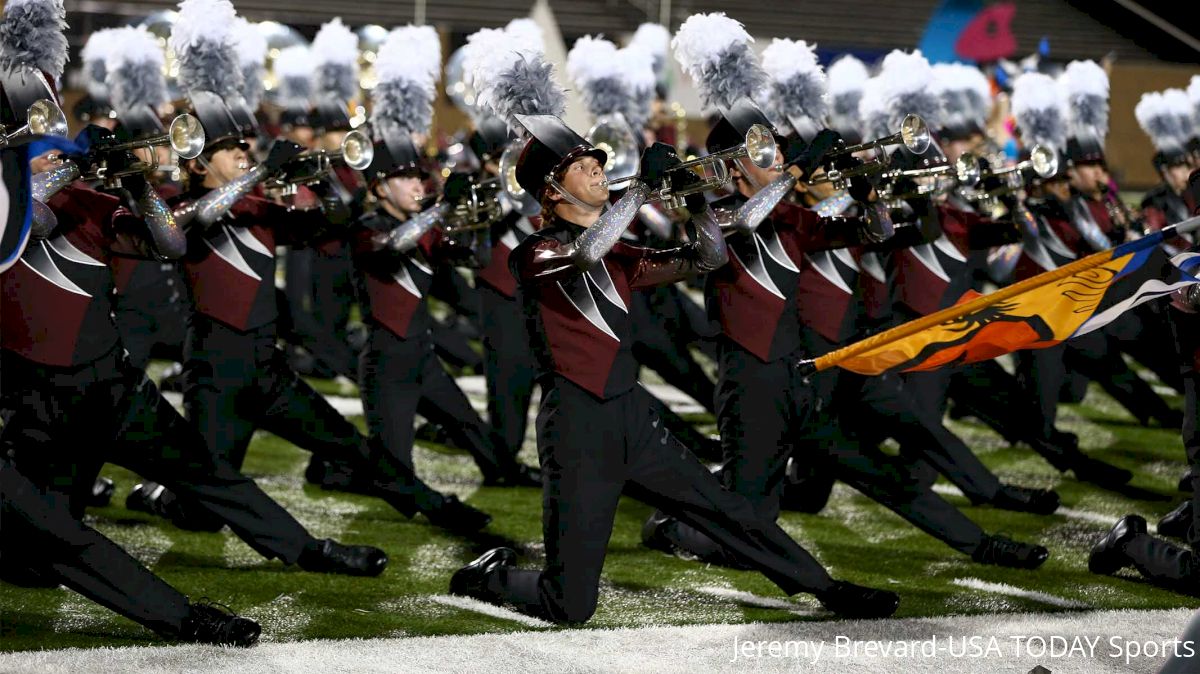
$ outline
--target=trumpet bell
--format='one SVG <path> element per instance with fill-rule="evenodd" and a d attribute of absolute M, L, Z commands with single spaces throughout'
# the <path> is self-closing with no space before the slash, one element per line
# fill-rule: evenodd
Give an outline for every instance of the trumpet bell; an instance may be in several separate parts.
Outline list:
<path fill-rule="evenodd" d="M 1043 179 L 1049 178 L 1053 176 L 1058 172 L 1059 164 L 1057 153 L 1053 150 L 1043 145 L 1034 145 L 1030 155 L 1030 165 L 1036 174 Z"/>
<path fill-rule="evenodd" d="M 906 115 L 902 122 L 900 131 L 901 141 L 908 150 L 917 155 L 922 155 L 927 151 L 931 143 L 931 139 L 926 122 L 918 115 L 910 113 Z"/>
<path fill-rule="evenodd" d="M 638 145 L 631 127 L 619 114 L 601 116 L 585 136 L 589 143 L 606 153 L 607 159 L 604 169 L 607 178 L 612 181 L 637 175 L 640 163 L 640 158 L 637 153 Z"/>
<path fill-rule="evenodd" d="M 979 161 L 974 154 L 968 153 L 963 153 L 955 162 L 954 168 L 958 183 L 963 186 L 970 187 L 977 185 L 981 178 L 981 167 Z"/>
<path fill-rule="evenodd" d="M 344 137 L 341 146 L 341 152 L 343 160 L 348 167 L 359 171 L 365 170 L 372 163 L 374 156 L 374 148 L 369 138 L 362 131 L 350 130 Z"/>
<path fill-rule="evenodd" d="M 747 158 L 755 165 L 760 168 L 765 169 L 772 167 L 775 163 L 777 152 L 777 145 L 771 132 L 766 126 L 759 124 L 753 124 L 745 135 L 744 146 Z"/>
<path fill-rule="evenodd" d="M 182 159 L 194 159 L 202 153 L 206 140 L 206 136 L 202 126 L 197 118 L 190 114 L 183 113 L 173 119 L 168 129 L 168 138 L 171 149 Z"/>

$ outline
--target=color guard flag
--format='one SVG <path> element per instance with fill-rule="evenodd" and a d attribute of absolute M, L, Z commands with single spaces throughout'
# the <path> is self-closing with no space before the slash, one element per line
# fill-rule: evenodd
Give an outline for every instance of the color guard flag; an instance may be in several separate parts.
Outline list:
<path fill-rule="evenodd" d="M 863 375 L 934 370 L 946 366 L 958 366 L 989 360 L 1017 350 L 1051 347 L 1072 337 L 1098 330 L 1135 306 L 1199 282 L 1200 252 L 1185 252 L 1170 258 L 1159 244 L 1177 234 L 1200 229 L 1200 217 L 1195 217 L 1116 248 L 1095 254 L 983 296 L 978 296 L 940 311 L 896 327 L 807 362 L 818 371 L 837 366 Z"/>

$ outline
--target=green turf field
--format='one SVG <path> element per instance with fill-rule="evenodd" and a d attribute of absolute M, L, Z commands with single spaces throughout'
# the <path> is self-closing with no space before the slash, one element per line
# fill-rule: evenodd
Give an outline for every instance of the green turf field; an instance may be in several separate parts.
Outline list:
<path fill-rule="evenodd" d="M 447 535 L 417 519 L 408 521 L 379 501 L 305 486 L 302 474 L 309 455 L 270 435 L 257 435 L 244 468 L 318 536 L 381 546 L 392 559 L 382 578 L 364 579 L 310 574 L 261 558 L 228 531 L 213 534 L 188 533 L 122 507 L 136 476 L 110 465 L 102 473 L 115 479 L 118 487 L 112 506 L 90 511 L 89 522 L 192 597 L 216 600 L 262 622 L 264 641 L 496 632 L 525 629 L 523 624 L 437 603 L 431 596 L 445 594 L 451 572 L 484 550 L 499 544 L 514 545 L 532 567 L 541 563 L 540 494 L 536 490 L 482 488 L 469 456 L 426 444 L 416 450 L 417 471 L 434 486 L 460 495 L 496 517 L 485 533 L 470 539 Z M 1023 485 L 1057 488 L 1074 516 L 1039 517 L 973 507 L 959 496 L 948 497 L 987 530 L 1046 545 L 1053 555 L 1041 570 L 1030 572 L 979 566 L 854 492 L 839 485 L 826 512 L 818 516 L 784 514 L 782 525 L 837 575 L 861 583 L 896 589 L 903 598 L 897 617 L 1063 610 L 1052 601 L 994 593 L 953 583 L 969 578 L 1039 592 L 1095 609 L 1200 607 L 1200 601 L 1150 587 L 1132 575 L 1104 579 L 1086 571 L 1086 552 L 1105 526 L 1087 518 L 1093 513 L 1110 519 L 1135 511 L 1154 521 L 1179 501 L 1175 486 L 1184 464 L 1179 432 L 1142 428 L 1094 386 L 1085 404 L 1063 407 L 1060 426 L 1079 434 L 1085 450 L 1136 472 L 1134 486 L 1162 494 L 1156 501 L 1110 493 L 1060 476 L 1028 448 L 1010 448 L 992 432 L 970 422 L 951 423 L 1004 479 Z M 628 499 L 621 504 L 609 550 L 599 608 L 590 628 L 817 619 L 827 617 L 809 597 L 796 598 L 798 612 L 751 606 L 713 593 L 712 588 L 736 589 L 766 598 L 784 599 L 772 584 L 756 574 L 709 567 L 642 548 L 639 533 L 649 508 Z M 0 650 L 157 644 L 154 635 L 66 590 L 28 590 L 0 584 Z M 536 457 L 530 440 L 522 456 L 531 463 Z M 336 385 L 323 384 L 325 392 L 336 393 Z"/>

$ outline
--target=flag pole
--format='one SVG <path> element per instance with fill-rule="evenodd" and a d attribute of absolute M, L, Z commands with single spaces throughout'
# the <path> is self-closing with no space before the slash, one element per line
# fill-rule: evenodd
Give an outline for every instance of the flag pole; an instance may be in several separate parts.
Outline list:
<path fill-rule="evenodd" d="M 804 359 L 800 364 L 803 371 L 814 372 L 824 371 L 884 344 L 900 340 L 937 325 L 956 320 L 993 304 L 1114 260 L 1113 248 L 1096 253 L 1053 270 L 1048 271 L 964 303 L 954 305 L 917 319 L 905 323 L 841 348 L 814 359 Z M 1138 252 L 1157 245 L 1179 234 L 1200 230 L 1200 216 L 1196 216 L 1126 244 L 1122 256 Z"/>

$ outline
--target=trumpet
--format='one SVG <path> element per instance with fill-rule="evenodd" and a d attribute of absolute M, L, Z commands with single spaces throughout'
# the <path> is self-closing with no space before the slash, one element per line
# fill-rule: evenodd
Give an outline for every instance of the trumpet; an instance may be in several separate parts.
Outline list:
<path fill-rule="evenodd" d="M 1039 177 L 1045 179 L 1052 177 L 1059 171 L 1059 160 L 1055 151 L 1043 145 L 1039 144 L 1033 147 L 1030 154 L 1030 158 L 1013 165 L 996 169 L 990 169 L 982 174 L 981 178 L 1003 178 L 1006 184 L 982 192 L 974 191 L 967 194 L 968 198 L 980 201 L 997 198 L 1017 191 L 1024 186 L 1020 178 L 1023 171 L 1031 170 Z"/>
<path fill-rule="evenodd" d="M 901 144 L 915 155 L 921 155 L 927 151 L 932 141 L 926 123 L 918 114 L 908 114 L 902 121 L 900 131 L 885 137 L 863 143 L 837 148 L 826 155 L 827 158 L 838 157 L 859 152 L 884 148 L 888 146 Z M 842 170 L 827 166 L 824 174 L 806 182 L 811 185 L 830 183 L 843 188 L 850 178 L 869 175 L 886 171 L 891 161 L 889 157 L 884 158 L 868 161 L 848 169 Z"/>
<path fill-rule="evenodd" d="M 746 158 L 760 168 L 767 169 L 773 167 L 777 151 L 777 145 L 769 129 L 761 124 L 755 124 L 745 133 L 744 143 L 672 166 L 660 185 L 652 192 L 646 203 L 662 201 L 672 208 L 683 207 L 683 197 L 717 188 L 729 181 L 729 173 L 724 161 Z M 670 174 L 685 170 L 694 171 L 700 168 L 700 181 L 678 189 L 672 187 Z M 610 188 L 635 180 L 644 180 L 639 175 L 633 175 L 603 182 Z"/>
<path fill-rule="evenodd" d="M 933 177 L 935 181 L 916 185 L 915 190 L 898 194 L 890 194 L 886 197 L 891 200 L 905 200 L 925 196 L 936 191 L 943 191 L 954 186 L 974 187 L 981 180 L 982 170 L 978 158 L 970 153 L 963 153 L 954 163 L 916 169 L 896 170 L 885 173 L 882 177 L 891 181 L 906 178 L 922 178 Z M 953 185 L 939 184 L 942 177 L 952 177 Z"/>
<path fill-rule="evenodd" d="M 115 170 L 109 169 L 107 155 L 163 145 L 168 145 L 175 154 L 184 159 L 194 159 L 202 153 L 205 144 L 206 136 L 201 123 L 193 116 L 184 112 L 173 119 L 166 133 L 139 140 L 115 144 L 102 144 L 96 147 L 93 156 L 99 156 L 98 162 L 81 178 L 86 181 L 98 181 L 112 186 L 120 177 L 155 171 L 160 167 L 156 153 L 149 152 L 150 161 L 138 161 L 126 164 Z"/>
<path fill-rule="evenodd" d="M 49 99 L 38 99 L 27 108 L 26 123 L 12 132 L 6 132 L 0 133 L 0 147 L 6 147 L 26 144 L 32 141 L 38 136 L 46 135 L 55 136 L 65 136 L 67 132 L 67 121 L 64 114 L 58 105 Z"/>
<path fill-rule="evenodd" d="M 374 148 L 369 138 L 362 131 L 352 130 L 347 132 L 341 143 L 339 150 L 333 152 L 322 149 L 308 150 L 297 155 L 286 162 L 277 176 L 268 181 L 268 188 L 289 190 L 297 186 L 321 182 L 331 172 L 333 161 L 341 161 L 354 170 L 365 170 L 374 159 Z"/>
<path fill-rule="evenodd" d="M 442 227 L 445 234 L 452 236 L 456 234 L 487 229 L 503 215 L 503 208 L 499 198 L 501 187 L 500 178 L 493 178 L 478 183 L 472 182 L 462 197 L 452 205 L 444 220 Z"/>
<path fill-rule="evenodd" d="M 894 134 L 875 140 L 843 147 L 832 152 L 827 156 L 837 156 L 902 144 L 914 154 L 920 155 L 927 151 L 931 143 L 931 139 L 926 122 L 917 114 L 907 114 L 902 121 L 900 130 Z"/>

